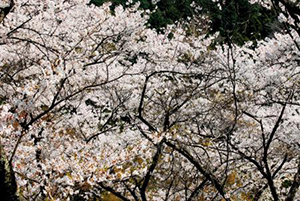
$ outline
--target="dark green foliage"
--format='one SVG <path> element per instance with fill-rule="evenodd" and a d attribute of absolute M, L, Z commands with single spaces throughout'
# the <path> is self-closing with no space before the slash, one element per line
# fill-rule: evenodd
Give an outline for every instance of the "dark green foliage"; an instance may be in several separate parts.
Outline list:
<path fill-rule="evenodd" d="M 167 25 L 172 23 L 173 22 L 169 19 L 166 19 L 164 16 L 163 12 L 159 9 L 157 9 L 157 11 L 151 15 L 150 16 L 149 20 L 148 22 L 150 26 L 155 28 L 159 31 L 162 31 Z"/>
<path fill-rule="evenodd" d="M 110 7 L 112 11 L 113 11 L 116 6 L 121 5 L 124 7 L 126 7 L 131 6 L 139 1 L 141 4 L 140 3 L 140 8 L 145 10 L 148 9 L 152 10 L 154 9 L 154 5 L 151 2 L 151 0 L 135 0 L 131 1 L 134 3 L 126 5 L 127 0 L 91 0 L 90 3 L 91 4 L 95 4 L 96 6 L 100 6 L 105 3 L 107 2 L 111 2 L 111 6 Z"/>
<path fill-rule="evenodd" d="M 0 95 L 0 105 L 5 104 L 6 98 L 6 97 Z"/>
<path fill-rule="evenodd" d="M 273 33 L 272 24 L 277 23 L 277 18 L 276 14 L 274 10 L 268 10 L 260 5 L 256 4 L 251 5 L 247 0 L 227 0 L 222 6 L 222 10 L 215 11 L 209 11 L 211 18 L 212 22 L 211 27 L 211 33 L 220 32 L 220 37 L 222 37 L 222 42 L 233 42 L 240 45 L 247 41 L 254 41 L 259 40 L 271 35 Z"/>
<path fill-rule="evenodd" d="M 292 181 L 290 180 L 284 180 L 281 185 L 282 188 L 288 188 L 292 185 Z"/>
<path fill-rule="evenodd" d="M 163 32 L 165 27 L 169 24 L 173 24 L 177 22 L 182 21 L 189 23 L 188 19 L 194 16 L 207 15 L 211 21 L 210 28 L 207 34 L 213 34 L 217 32 L 220 33 L 219 38 L 216 39 L 215 43 L 234 43 L 241 45 L 248 41 L 256 41 L 272 35 L 275 31 L 281 31 L 282 25 L 277 20 L 277 14 L 273 9 L 269 10 L 257 4 L 251 4 L 246 0 L 232 0 L 220 1 L 220 4 L 211 0 L 194 0 L 196 6 L 200 6 L 202 9 L 198 10 L 191 6 L 192 0 L 161 0 L 156 4 L 157 8 L 155 11 L 155 5 L 151 4 L 151 0 L 140 0 L 140 9 L 147 9 L 154 11 L 150 16 L 148 23 L 148 26 L 155 29 L 159 32 Z M 127 0 L 91 0 L 91 3 L 97 5 L 101 5 L 105 2 L 110 1 L 112 4 L 111 9 L 113 10 L 118 4 L 126 7 L 131 5 L 126 5 Z M 133 3 L 135 3 L 139 0 L 134 0 Z"/>
<path fill-rule="evenodd" d="M 173 24 L 178 21 L 185 19 L 186 21 L 187 17 L 189 17 L 193 15 L 191 5 L 190 7 L 191 1 L 189 0 L 166 0 L 162 1 L 159 1 L 157 4 L 158 10 L 150 16 L 149 25 L 152 28 L 154 28 L 161 31 L 164 27 L 169 24 Z M 156 21 L 156 17 L 158 17 L 158 18 L 161 23 L 155 23 Z"/>

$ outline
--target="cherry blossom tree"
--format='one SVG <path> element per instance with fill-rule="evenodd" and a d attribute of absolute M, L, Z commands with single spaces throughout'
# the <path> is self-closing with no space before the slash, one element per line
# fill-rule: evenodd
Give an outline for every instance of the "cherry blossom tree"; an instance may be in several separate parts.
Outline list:
<path fill-rule="evenodd" d="M 16 0 L 3 5 L 11 8 L 3 17 L 0 27 L 0 125 L 1 163 L 8 167 L 0 170 L 10 175 L 12 187 L 15 179 L 18 187 L 10 190 L 18 200 L 216 200 L 295 200 L 299 194 L 300 175 L 299 106 L 299 34 L 292 25 L 286 33 L 276 33 L 274 37 L 259 41 L 255 50 L 249 42 L 241 47 L 231 44 L 212 47 L 211 43 L 217 35 L 211 37 L 187 35 L 179 26 L 169 26 L 163 35 L 144 27 L 149 14 L 138 9 L 138 5 L 125 9 L 118 6 L 112 14 L 108 4 L 96 7 L 83 0 L 56 1 L 28 0 Z M 172 40 L 167 37 L 172 32 Z"/>

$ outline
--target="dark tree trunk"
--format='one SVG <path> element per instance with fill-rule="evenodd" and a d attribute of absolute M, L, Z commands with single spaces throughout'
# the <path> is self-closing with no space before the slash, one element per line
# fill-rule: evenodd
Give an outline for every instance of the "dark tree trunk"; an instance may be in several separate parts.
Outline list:
<path fill-rule="evenodd" d="M 17 190 L 17 186 L 13 170 L 11 165 L 7 159 L 5 155 L 4 151 L 0 143 L 0 182 L 1 196 L 1 200 L 10 201 L 19 201 L 17 194 L 16 196 Z"/>

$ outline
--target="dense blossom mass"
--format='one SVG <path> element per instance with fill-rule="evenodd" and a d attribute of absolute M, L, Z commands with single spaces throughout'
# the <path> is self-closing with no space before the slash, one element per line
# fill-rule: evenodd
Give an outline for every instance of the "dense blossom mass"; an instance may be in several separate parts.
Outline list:
<path fill-rule="evenodd" d="M 168 26 L 163 34 L 146 27 L 150 11 L 140 11 L 138 3 L 126 9 L 118 5 L 112 13 L 108 3 L 97 7 L 84 0 L 16 0 L 1 2 L 0 6 L 9 12 L 1 11 L 0 45 L 0 155 L 12 169 L 17 185 L 16 200 L 225 200 L 299 200 L 300 170 L 300 60 L 299 13 L 290 12 L 291 5 L 299 10 L 299 3 L 292 1 L 258 1 L 269 10 L 274 2 L 278 4 L 279 20 L 285 25 L 285 29 L 271 37 L 258 41 L 255 48 L 250 42 L 240 46 L 228 42 L 222 45 L 212 45 L 218 34 L 208 37 L 201 27 L 196 34 L 187 34 L 180 23 Z"/>

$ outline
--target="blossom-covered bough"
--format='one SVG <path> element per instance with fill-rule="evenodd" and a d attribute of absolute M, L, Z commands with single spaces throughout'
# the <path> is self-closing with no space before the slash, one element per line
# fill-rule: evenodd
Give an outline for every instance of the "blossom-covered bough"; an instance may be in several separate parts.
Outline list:
<path fill-rule="evenodd" d="M 136 6 L 125 10 L 118 6 L 112 14 L 107 4 L 97 8 L 82 0 L 57 1 L 27 0 L 15 0 L 4 4 L 12 7 L 2 20 L 0 27 L 0 115 L 1 164 L 0 171 L 9 176 L 11 186 L 6 186 L 11 200 L 214 200 L 295 200 L 299 197 L 300 171 L 300 138 L 299 36 L 297 32 L 299 15 L 284 12 L 285 5 L 277 4 L 287 27 L 286 33 L 276 33 L 273 38 L 260 41 L 254 50 L 250 43 L 240 47 L 233 44 L 212 47 L 213 37 L 186 35 L 184 30 L 175 25 L 168 28 L 165 34 L 159 34 L 145 27 L 147 15 Z M 174 36 L 171 40 L 166 36 L 171 32 Z M 15 179 L 19 188 L 13 187 Z M 291 2 L 298 10 L 299 5 Z"/>

